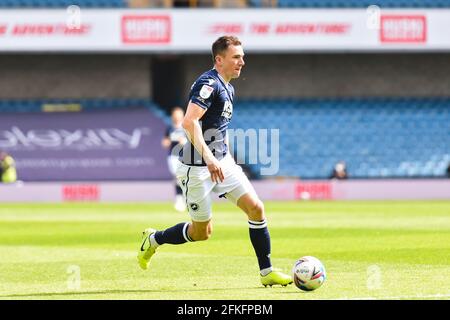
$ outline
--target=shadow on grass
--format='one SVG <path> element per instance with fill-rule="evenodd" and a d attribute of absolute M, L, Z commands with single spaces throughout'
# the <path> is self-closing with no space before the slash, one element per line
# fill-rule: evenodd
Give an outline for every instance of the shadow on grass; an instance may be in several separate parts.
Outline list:
<path fill-rule="evenodd" d="M 29 293 L 27 294 L 16 294 L 0 295 L 0 299 L 5 298 L 15 298 L 38 297 L 46 297 L 57 296 L 61 297 L 68 296 L 94 295 L 101 294 L 110 294 L 143 293 L 167 293 L 174 292 L 172 293 L 191 292 L 200 292 L 223 291 L 236 291 L 252 289 L 261 289 L 270 290 L 269 288 L 259 287 L 221 288 L 206 288 L 202 289 L 198 288 L 188 289 L 176 289 L 142 290 L 107 290 L 85 291 L 78 291 L 56 292 Z M 286 294 L 286 291 L 281 291 L 278 293 Z"/>

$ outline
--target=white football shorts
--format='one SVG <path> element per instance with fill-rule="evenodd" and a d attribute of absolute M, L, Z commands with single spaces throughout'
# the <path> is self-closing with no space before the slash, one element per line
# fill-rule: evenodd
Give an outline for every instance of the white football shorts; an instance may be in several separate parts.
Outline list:
<path fill-rule="evenodd" d="M 232 156 L 228 154 L 220 161 L 224 175 L 224 181 L 220 183 L 213 182 L 209 171 L 206 166 L 187 166 L 179 161 L 176 172 L 177 180 L 183 191 L 185 197 L 188 210 L 192 220 L 199 222 L 204 222 L 210 220 L 212 216 L 211 205 L 212 205 L 211 192 L 218 193 L 219 197 L 223 197 L 236 204 L 240 197 L 247 193 L 256 193 L 250 182 L 240 166 L 236 164 Z"/>

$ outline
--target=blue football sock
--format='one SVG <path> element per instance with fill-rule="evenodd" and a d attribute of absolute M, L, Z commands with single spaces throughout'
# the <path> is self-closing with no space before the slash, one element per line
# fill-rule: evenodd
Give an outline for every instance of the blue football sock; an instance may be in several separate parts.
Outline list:
<path fill-rule="evenodd" d="M 182 244 L 187 242 L 191 242 L 193 241 L 188 234 L 188 230 L 189 222 L 180 223 L 163 231 L 156 231 L 154 237 L 156 241 L 159 245 L 166 244 Z"/>
<path fill-rule="evenodd" d="M 249 231 L 251 242 L 254 248 L 257 257 L 260 270 L 271 268 L 272 264 L 270 259 L 271 247 L 270 235 L 267 226 L 266 220 L 260 221 L 253 221 L 249 220 Z"/>

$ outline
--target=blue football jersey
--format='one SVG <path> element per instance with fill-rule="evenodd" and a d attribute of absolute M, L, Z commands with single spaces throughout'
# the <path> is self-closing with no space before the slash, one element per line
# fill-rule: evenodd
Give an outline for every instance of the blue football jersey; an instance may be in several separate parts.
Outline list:
<path fill-rule="evenodd" d="M 226 132 L 233 113 L 233 105 L 234 89 L 232 85 L 225 82 L 215 69 L 211 69 L 200 76 L 192 85 L 189 97 L 190 102 L 194 103 L 207 111 L 200 120 L 200 123 L 205 141 L 209 148 L 217 159 L 221 159 L 228 153 L 228 147 L 226 143 Z M 187 165 L 202 166 L 206 165 L 204 161 L 192 144 L 188 141 L 180 153 L 180 161 Z"/>

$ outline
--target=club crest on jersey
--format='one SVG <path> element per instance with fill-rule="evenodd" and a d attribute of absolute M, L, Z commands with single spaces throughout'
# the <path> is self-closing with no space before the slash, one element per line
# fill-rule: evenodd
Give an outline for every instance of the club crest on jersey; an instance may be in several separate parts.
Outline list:
<path fill-rule="evenodd" d="M 224 104 L 224 108 L 222 113 L 222 117 L 224 117 L 228 119 L 231 119 L 233 111 L 233 106 L 231 102 L 227 100 Z"/>
<path fill-rule="evenodd" d="M 203 85 L 200 91 L 200 97 L 201 97 L 205 99 L 209 98 L 214 89 L 211 87 L 207 85 Z"/>

